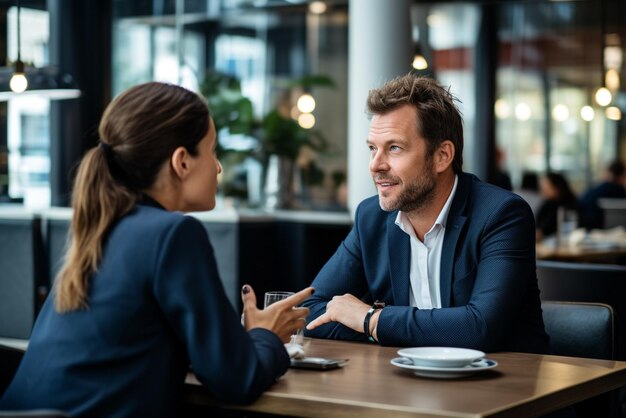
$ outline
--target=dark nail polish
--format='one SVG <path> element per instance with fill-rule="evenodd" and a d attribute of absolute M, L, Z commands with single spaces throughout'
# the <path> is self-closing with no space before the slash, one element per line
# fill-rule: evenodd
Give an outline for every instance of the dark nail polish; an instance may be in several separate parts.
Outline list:
<path fill-rule="evenodd" d="M 250 288 L 246 285 L 245 284 L 242 288 L 242 293 L 244 294 L 248 294 L 250 292 Z"/>

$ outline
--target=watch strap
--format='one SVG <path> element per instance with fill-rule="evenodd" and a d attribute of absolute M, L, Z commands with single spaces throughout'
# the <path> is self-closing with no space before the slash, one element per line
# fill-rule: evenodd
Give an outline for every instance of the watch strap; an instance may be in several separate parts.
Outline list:
<path fill-rule="evenodd" d="M 372 342 L 376 342 L 376 341 L 370 332 L 370 322 L 371 318 L 375 311 L 381 309 L 385 307 L 385 303 L 377 300 L 373 303 L 371 307 L 366 314 L 364 321 L 364 333 L 367 339 Z"/>

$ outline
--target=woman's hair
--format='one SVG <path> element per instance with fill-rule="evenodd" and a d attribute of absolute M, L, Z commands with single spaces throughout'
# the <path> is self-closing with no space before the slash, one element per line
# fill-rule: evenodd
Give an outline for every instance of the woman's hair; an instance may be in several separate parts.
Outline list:
<path fill-rule="evenodd" d="M 57 311 L 66 312 L 88 307 L 87 297 L 89 280 L 100 264 L 104 240 L 115 222 L 133 209 L 145 190 L 152 186 L 163 165 L 177 148 L 182 146 L 192 155 L 198 155 L 197 145 L 209 131 L 209 112 L 206 102 L 198 95 L 179 86 L 155 82 L 150 82 L 133 87 L 123 92 L 110 103 L 103 114 L 99 127 L 99 146 L 87 151 L 81 162 L 75 179 L 72 198 L 73 216 L 71 224 L 69 245 L 64 264 L 56 279 L 55 303 Z"/>
<path fill-rule="evenodd" d="M 522 176 L 521 189 L 526 190 L 531 190 L 537 192 L 539 189 L 539 184 L 538 175 L 533 172 L 524 172 Z"/>
<path fill-rule="evenodd" d="M 625 174 L 626 168 L 623 162 L 619 160 L 615 160 L 609 165 L 608 170 L 611 176 L 611 180 L 614 181 L 619 181 L 620 177 L 621 177 Z"/>
<path fill-rule="evenodd" d="M 398 77 L 386 83 L 382 87 L 370 91 L 368 95 L 366 105 L 369 114 L 386 114 L 404 105 L 410 105 L 416 109 L 416 117 L 418 132 L 427 142 L 428 155 L 431 156 L 440 144 L 445 140 L 449 140 L 453 143 L 455 150 L 455 156 L 452 164 L 454 172 L 459 174 L 462 170 L 463 134 L 462 118 L 460 112 L 455 103 L 457 99 L 446 89 L 431 78 L 421 77 L 410 73 L 404 76 Z"/>
<path fill-rule="evenodd" d="M 560 203 L 567 204 L 575 203 L 577 199 L 570 186 L 566 178 L 561 174 L 553 172 L 548 172 L 546 175 L 546 179 L 550 182 L 557 192 L 557 199 Z"/>

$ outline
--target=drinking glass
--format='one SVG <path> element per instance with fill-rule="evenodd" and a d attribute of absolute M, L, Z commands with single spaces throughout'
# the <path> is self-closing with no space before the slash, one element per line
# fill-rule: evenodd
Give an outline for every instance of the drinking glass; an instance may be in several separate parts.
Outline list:
<path fill-rule="evenodd" d="M 284 291 L 271 291 L 265 293 L 264 298 L 264 308 L 266 308 L 272 304 L 287 298 L 295 294 L 294 292 Z M 290 343 L 304 345 L 304 336 L 303 329 L 299 329 L 293 334 L 292 334 Z"/>
<path fill-rule="evenodd" d="M 264 296 L 264 308 L 266 308 L 272 304 L 287 298 L 295 294 L 293 293 L 295 292 L 281 291 L 269 291 L 271 292 L 266 292 Z"/>
<path fill-rule="evenodd" d="M 563 207 L 559 207 L 557 211 L 557 235 L 558 243 L 562 246 L 568 246 L 570 243 L 570 236 L 573 231 L 578 227 L 578 216 L 576 211 L 574 210 L 567 209 Z"/>

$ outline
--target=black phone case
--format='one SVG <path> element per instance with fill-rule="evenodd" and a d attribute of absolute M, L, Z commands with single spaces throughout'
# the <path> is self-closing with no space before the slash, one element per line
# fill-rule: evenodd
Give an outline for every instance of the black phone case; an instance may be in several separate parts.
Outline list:
<path fill-rule="evenodd" d="M 295 368 L 307 369 L 314 370 L 326 370 L 335 369 L 341 367 L 347 363 L 348 359 L 336 359 L 322 358 L 312 357 L 314 358 L 292 359 L 290 367 Z"/>

